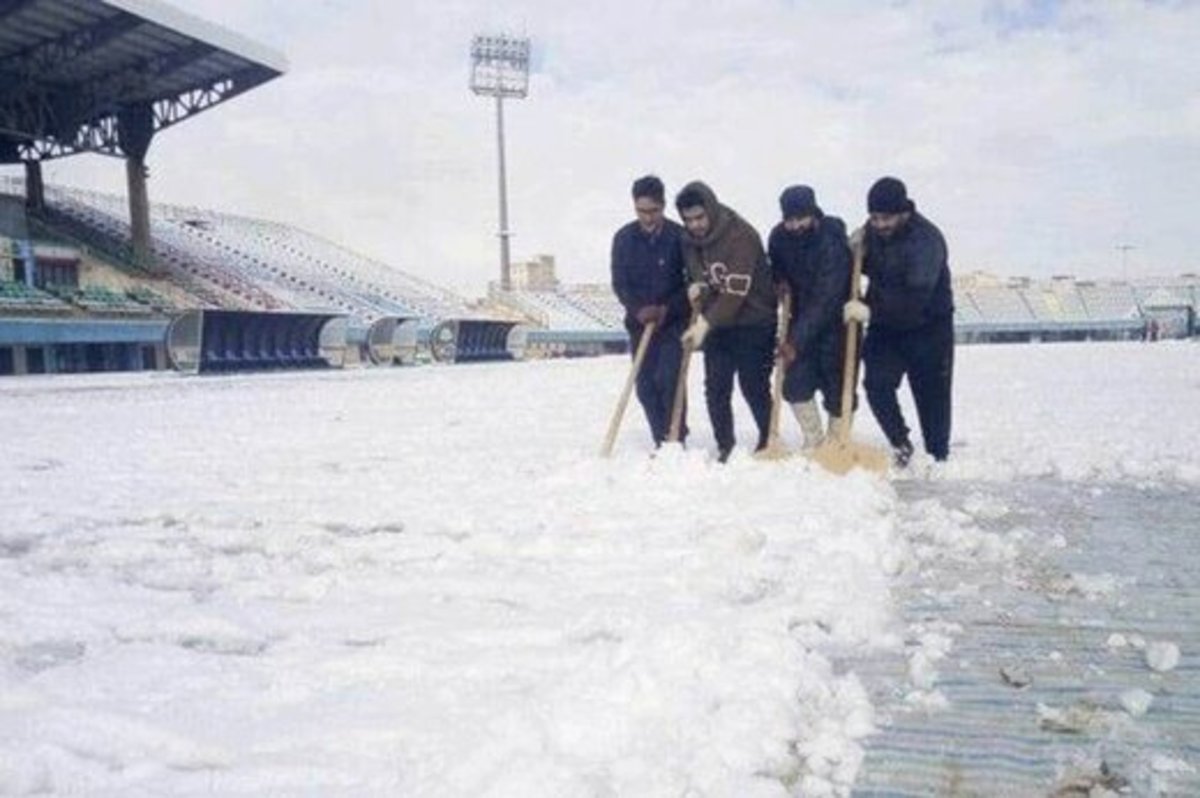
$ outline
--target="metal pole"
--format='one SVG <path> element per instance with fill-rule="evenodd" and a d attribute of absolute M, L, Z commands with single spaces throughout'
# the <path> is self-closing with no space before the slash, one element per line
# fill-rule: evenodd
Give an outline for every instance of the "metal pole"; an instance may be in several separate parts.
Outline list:
<path fill-rule="evenodd" d="M 510 235 L 508 224 L 506 174 L 504 128 L 503 105 L 503 95 L 496 93 L 497 137 L 499 160 L 499 228 L 501 271 L 501 289 L 506 292 L 511 290 Z"/>
<path fill-rule="evenodd" d="M 1124 244 L 1120 244 L 1116 247 L 1121 253 L 1121 265 L 1122 279 L 1128 282 L 1127 260 L 1128 252 L 1136 247 L 1131 244 L 1126 243 Z"/>

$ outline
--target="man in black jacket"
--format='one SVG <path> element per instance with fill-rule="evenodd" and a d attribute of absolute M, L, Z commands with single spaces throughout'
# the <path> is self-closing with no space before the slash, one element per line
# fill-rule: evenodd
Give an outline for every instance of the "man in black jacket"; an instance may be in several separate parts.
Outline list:
<path fill-rule="evenodd" d="M 865 247 L 864 273 L 870 281 L 864 302 L 850 300 L 843 309 L 846 318 L 871 323 L 864 343 L 865 389 L 873 413 L 894 450 L 896 465 L 906 466 L 914 449 L 896 396 L 901 380 L 907 376 L 917 412 L 926 452 L 937 461 L 945 461 L 949 452 L 954 341 L 952 288 L 945 240 L 936 226 L 917 211 L 901 180 L 884 176 L 871 187 L 867 199 L 869 219 L 863 230 L 857 231 L 854 238 Z"/>
<path fill-rule="evenodd" d="M 645 412 L 655 447 L 667 439 L 676 384 L 682 360 L 681 332 L 687 319 L 688 309 L 684 268 L 680 245 L 682 227 L 664 216 L 665 194 L 663 183 L 656 176 L 645 176 L 633 182 L 632 191 L 636 219 L 622 227 L 614 236 L 612 244 L 611 269 L 613 289 L 626 311 L 624 323 L 630 338 L 631 353 L 636 353 L 646 325 L 653 322 L 656 326 L 636 382 L 637 396 Z M 686 436 L 686 421 L 680 432 L 681 442 Z"/>
<path fill-rule="evenodd" d="M 844 346 L 841 309 L 849 294 L 851 260 L 845 225 L 840 218 L 825 215 L 817 203 L 813 190 L 809 186 L 797 185 L 786 188 L 779 198 L 783 220 L 772 229 L 768 241 L 768 252 L 774 279 L 783 296 L 790 297 L 791 317 L 789 331 L 779 347 L 785 370 L 783 397 L 791 406 L 801 428 L 806 449 L 816 448 L 824 438 L 820 412 L 813 397 L 820 389 L 831 433 L 839 418 Z"/>

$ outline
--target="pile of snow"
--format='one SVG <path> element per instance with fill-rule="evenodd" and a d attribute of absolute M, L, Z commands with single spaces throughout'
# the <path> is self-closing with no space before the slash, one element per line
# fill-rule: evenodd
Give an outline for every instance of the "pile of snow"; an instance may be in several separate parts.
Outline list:
<path fill-rule="evenodd" d="M 812 795 L 848 793 L 875 723 L 874 708 L 854 672 L 833 664 L 884 650 L 908 658 L 911 701 L 936 709 L 938 662 L 952 647 L 955 628 L 903 628 L 891 591 L 900 577 L 948 560 L 990 566 L 1016 557 L 1022 537 L 984 530 L 1005 516 L 1004 505 L 980 496 L 954 511 L 933 500 L 903 503 L 891 483 L 862 473 L 834 478 L 800 459 L 763 464 L 740 450 L 726 467 L 715 463 L 700 400 L 694 402 L 691 446 L 652 456 L 637 404 L 632 406 L 612 460 L 595 456 L 628 361 L 599 360 L 195 379 L 163 374 L 28 378 L 6 382 L 0 413 L 6 434 L 0 472 L 0 690 L 0 792 L 483 795 Z M 954 455 L 945 467 L 920 462 L 904 479 L 1005 479 L 1027 475 L 1200 481 L 1194 451 L 1196 416 L 1179 412 L 1200 383 L 1195 351 L 1179 345 L 960 349 Z M 1150 407 L 1139 400 L 1148 388 L 1177 399 Z M 874 422 L 864 415 L 857 436 L 880 443 Z M 751 422 L 738 403 L 739 431 L 749 441 Z"/>

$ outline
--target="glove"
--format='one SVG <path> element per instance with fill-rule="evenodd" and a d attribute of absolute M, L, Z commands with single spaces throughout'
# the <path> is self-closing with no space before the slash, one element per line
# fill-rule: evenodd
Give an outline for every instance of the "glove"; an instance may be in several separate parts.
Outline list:
<path fill-rule="evenodd" d="M 851 300 L 846 302 L 843 308 L 843 320 L 846 324 L 852 321 L 862 324 L 868 324 L 870 317 L 870 310 L 868 306 L 860 300 Z"/>
<path fill-rule="evenodd" d="M 688 300 L 690 304 L 694 305 L 698 303 L 708 290 L 707 284 L 703 282 L 694 282 L 689 285 L 687 291 Z"/>
<path fill-rule="evenodd" d="M 703 315 L 698 315 L 696 319 L 684 332 L 681 336 L 681 340 L 684 345 L 690 349 L 694 350 L 700 348 L 710 329 L 710 325 Z"/>
<path fill-rule="evenodd" d="M 666 307 L 662 305 L 648 305 L 640 308 L 635 315 L 638 322 L 644 326 L 651 323 L 660 324 L 666 316 Z"/>

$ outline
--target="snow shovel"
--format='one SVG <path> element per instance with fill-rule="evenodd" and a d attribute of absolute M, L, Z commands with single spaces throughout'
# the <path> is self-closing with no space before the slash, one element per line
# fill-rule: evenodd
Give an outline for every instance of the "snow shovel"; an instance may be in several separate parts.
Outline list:
<path fill-rule="evenodd" d="M 856 467 L 878 473 L 886 473 L 890 460 L 889 453 L 876 447 L 853 442 L 850 437 L 853 415 L 853 397 L 857 374 L 858 339 L 861 325 L 852 319 L 845 322 L 846 334 L 843 381 L 840 408 L 840 420 L 832 434 L 809 455 L 815 462 L 834 474 L 843 475 Z M 853 267 L 851 279 L 850 300 L 858 299 L 863 259 L 862 247 L 857 247 L 854 252 Z"/>
<path fill-rule="evenodd" d="M 782 442 L 779 431 L 782 402 L 782 388 L 786 366 L 781 352 L 776 355 L 775 370 L 772 391 L 772 401 L 769 425 L 768 441 L 765 447 L 754 454 L 755 459 L 766 460 L 777 460 L 789 458 L 792 453 Z M 777 346 L 781 345 L 787 337 L 790 320 L 791 297 L 789 292 L 781 299 L 778 317 L 777 334 Z"/>
<path fill-rule="evenodd" d="M 682 350 L 682 358 L 673 401 L 670 424 L 666 441 L 670 443 L 679 443 L 682 432 L 682 423 L 684 406 L 686 399 L 688 371 L 693 349 L 689 344 L 684 343 Z M 694 325 L 699 313 L 699 305 L 693 302 L 690 323 Z"/>
<path fill-rule="evenodd" d="M 600 453 L 602 457 L 610 457 L 612 452 L 618 432 L 630 398 L 656 326 L 653 321 L 645 325 L 630 371 L 611 419 L 605 439 Z"/>

